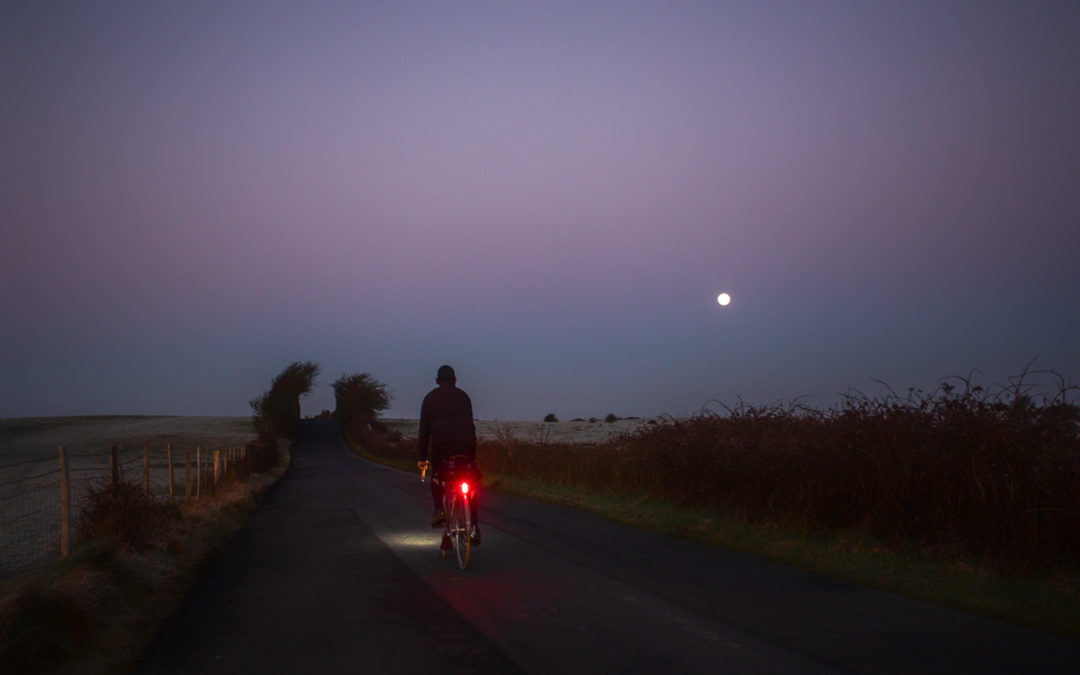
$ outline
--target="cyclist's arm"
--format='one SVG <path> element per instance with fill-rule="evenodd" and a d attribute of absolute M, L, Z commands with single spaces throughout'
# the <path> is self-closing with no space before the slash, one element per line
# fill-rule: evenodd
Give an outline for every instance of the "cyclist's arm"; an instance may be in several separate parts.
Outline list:
<path fill-rule="evenodd" d="M 467 445 L 467 456 L 471 459 L 475 461 L 477 440 L 471 400 L 467 394 L 464 396 L 467 409 L 467 417 L 470 429 L 470 435 L 471 437 Z"/>
<path fill-rule="evenodd" d="M 432 423 L 428 400 L 426 397 L 422 403 L 419 427 L 417 456 L 418 462 L 427 462 L 430 458 L 430 446 Z"/>

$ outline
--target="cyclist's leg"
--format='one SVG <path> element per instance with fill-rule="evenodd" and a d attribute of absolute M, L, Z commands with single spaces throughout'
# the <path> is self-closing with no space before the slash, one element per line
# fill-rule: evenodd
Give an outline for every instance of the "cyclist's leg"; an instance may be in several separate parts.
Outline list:
<path fill-rule="evenodd" d="M 431 480 L 431 492 L 434 511 L 439 511 L 443 509 L 443 488 L 441 481 Z"/>
<path fill-rule="evenodd" d="M 442 465 L 445 458 L 442 453 L 432 451 L 430 459 L 431 479 L 431 491 L 434 511 L 437 512 L 443 511 L 443 469 Z"/>
<path fill-rule="evenodd" d="M 481 481 L 479 478 L 480 475 L 478 466 L 476 466 L 475 452 L 475 448 L 472 448 L 471 452 L 466 454 L 473 463 L 474 466 L 477 473 L 476 486 L 477 489 L 470 499 L 471 519 L 471 523 L 475 526 L 478 522 L 478 518 L 477 514 L 478 510 L 478 498 Z"/>
<path fill-rule="evenodd" d="M 430 488 L 433 506 L 433 515 L 431 521 L 431 527 L 440 527 L 445 522 L 444 501 L 444 494 L 445 490 L 440 469 L 441 459 L 432 456 L 431 463 L 432 472 L 430 480 Z"/>

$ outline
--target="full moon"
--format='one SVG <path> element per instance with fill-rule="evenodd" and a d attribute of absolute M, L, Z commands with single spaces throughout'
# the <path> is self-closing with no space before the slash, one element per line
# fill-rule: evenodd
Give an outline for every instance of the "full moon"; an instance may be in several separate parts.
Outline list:
<path fill-rule="evenodd" d="M 727 306 L 731 301 L 731 297 L 727 292 L 718 294 L 717 300 L 718 304 L 722 306 Z"/>

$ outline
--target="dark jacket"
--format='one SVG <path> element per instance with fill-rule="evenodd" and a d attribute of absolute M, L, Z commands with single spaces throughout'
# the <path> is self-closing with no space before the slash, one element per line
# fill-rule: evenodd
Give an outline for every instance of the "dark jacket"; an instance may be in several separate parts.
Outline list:
<path fill-rule="evenodd" d="M 475 460 L 476 438 L 471 401 L 467 394 L 453 384 L 443 384 L 427 394 L 422 402 L 420 419 L 418 453 L 421 460 L 430 459 L 436 467 L 443 458 L 454 454 L 462 454 Z M 430 457 L 427 449 L 430 442 Z"/>

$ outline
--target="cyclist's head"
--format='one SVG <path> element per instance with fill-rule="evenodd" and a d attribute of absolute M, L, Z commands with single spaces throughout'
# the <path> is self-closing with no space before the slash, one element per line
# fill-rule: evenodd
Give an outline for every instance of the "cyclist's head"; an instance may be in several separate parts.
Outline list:
<path fill-rule="evenodd" d="M 439 384 L 456 382 L 456 375 L 454 369 L 448 365 L 444 365 L 438 368 L 436 382 Z"/>

